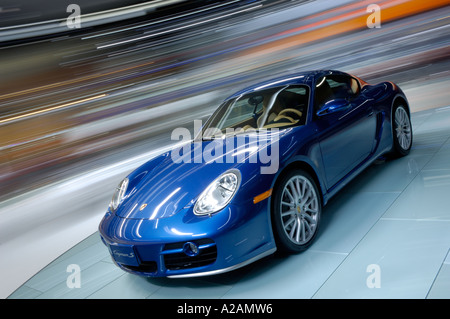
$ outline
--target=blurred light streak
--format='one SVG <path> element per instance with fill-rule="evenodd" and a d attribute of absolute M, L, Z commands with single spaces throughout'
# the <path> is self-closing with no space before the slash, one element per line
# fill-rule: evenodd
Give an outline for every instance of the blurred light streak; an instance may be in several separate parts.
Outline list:
<path fill-rule="evenodd" d="M 189 16 L 195 14 L 214 9 L 229 5 L 229 4 L 238 2 L 241 0 L 234 0 L 232 1 L 227 1 L 224 3 L 220 3 L 220 4 L 193 11 L 194 12 L 189 12 L 182 14 L 178 14 L 174 16 L 163 19 L 161 19 L 154 21 L 148 23 L 140 24 L 130 27 L 122 28 L 118 30 L 92 35 L 86 37 L 82 37 L 81 40 L 85 40 L 100 37 L 118 33 L 144 27 L 150 26 L 156 24 L 173 20 Z"/>
<path fill-rule="evenodd" d="M 367 28 L 367 16 L 366 7 L 364 6 L 353 11 L 303 26 L 299 28 L 294 28 L 274 35 L 273 38 L 284 36 L 301 31 L 305 32 L 293 35 L 266 43 L 268 44 L 251 49 L 266 53 L 275 53 L 273 51 L 284 50 L 290 47 L 297 46 L 322 39 L 357 30 Z M 389 0 L 385 1 L 371 1 L 381 7 L 382 17 L 382 23 L 384 23 L 407 16 L 441 7 L 450 4 L 450 0 L 436 0 L 432 1 L 414 0 Z M 366 3 L 364 0 L 363 2 L 342 7 L 339 11 L 350 8 L 355 9 L 356 7 Z M 319 13 L 316 17 L 323 15 L 325 13 Z M 249 54 L 244 52 L 243 54 Z"/>
<path fill-rule="evenodd" d="M 98 49 L 102 49 L 111 47 L 139 41 L 150 38 L 174 32 L 179 31 L 210 22 L 219 20 L 245 12 L 254 10 L 258 8 L 262 7 L 261 3 L 260 5 L 255 6 L 234 12 L 209 19 L 204 20 L 179 27 L 163 31 L 142 36 L 126 40 L 120 41 L 113 43 L 101 45 L 97 46 Z"/>
<path fill-rule="evenodd" d="M 161 6 L 165 6 L 170 4 L 185 1 L 183 0 L 154 0 L 148 2 L 117 8 L 86 14 L 81 14 L 81 24 L 83 28 L 97 26 L 103 24 L 110 23 L 133 18 L 145 15 L 147 11 L 154 9 Z M 67 17 L 64 18 L 10 26 L 6 27 L 0 27 L 0 41 L 6 41 L 15 40 L 25 38 L 32 36 L 38 36 L 67 31 Z"/>
<path fill-rule="evenodd" d="M 0 100 L 13 98 L 21 95 L 38 92 L 43 90 L 52 89 L 67 85 L 71 85 L 76 83 L 107 76 L 126 71 L 143 67 L 155 63 L 152 61 L 121 69 L 99 74 L 95 74 L 73 79 L 42 86 L 6 94 L 0 95 Z"/>
<path fill-rule="evenodd" d="M 52 111 L 63 108 L 90 101 L 96 100 L 101 98 L 107 96 L 106 94 L 102 94 L 93 97 L 87 98 L 64 104 L 52 107 L 47 108 L 40 110 L 8 118 L 0 120 L 0 124 L 11 122 L 28 117 L 38 115 Z"/>

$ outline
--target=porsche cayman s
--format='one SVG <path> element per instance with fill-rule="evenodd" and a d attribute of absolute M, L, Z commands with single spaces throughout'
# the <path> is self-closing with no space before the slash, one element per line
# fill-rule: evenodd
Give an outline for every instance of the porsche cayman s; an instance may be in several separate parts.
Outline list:
<path fill-rule="evenodd" d="M 359 78 L 340 71 L 321 70 L 291 75 L 256 84 L 232 95 L 223 102 L 204 124 L 197 135 L 188 142 L 150 160 L 127 176 L 117 187 L 107 211 L 99 226 L 99 232 L 115 263 L 125 271 L 148 277 L 178 277 L 211 275 L 236 269 L 280 250 L 291 253 L 301 252 L 309 247 L 318 233 L 322 209 L 329 199 L 380 156 L 400 157 L 408 154 L 412 144 L 412 131 L 408 101 L 401 89 L 395 83 L 387 82 L 371 85 Z"/>

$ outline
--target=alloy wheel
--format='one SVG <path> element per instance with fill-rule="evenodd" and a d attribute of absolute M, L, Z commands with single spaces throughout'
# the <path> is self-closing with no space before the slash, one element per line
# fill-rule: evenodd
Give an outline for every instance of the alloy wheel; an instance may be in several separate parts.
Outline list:
<path fill-rule="evenodd" d="M 319 205 L 319 200 L 317 192 L 310 180 L 301 175 L 297 175 L 290 178 L 285 185 L 282 192 L 280 206 L 280 212 L 281 224 L 288 239 L 295 245 L 305 245 L 312 239 L 317 229 L 320 208 Z"/>

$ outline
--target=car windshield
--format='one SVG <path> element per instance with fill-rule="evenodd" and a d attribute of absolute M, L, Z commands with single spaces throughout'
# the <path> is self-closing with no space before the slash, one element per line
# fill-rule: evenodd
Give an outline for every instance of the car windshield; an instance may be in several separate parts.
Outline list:
<path fill-rule="evenodd" d="M 202 133 L 202 138 L 214 138 L 246 132 L 254 130 L 276 128 L 280 129 L 300 125 L 304 125 L 306 121 L 306 113 L 308 108 L 309 96 L 309 87 L 302 85 L 285 85 L 285 86 L 260 90 L 241 95 L 237 97 L 225 101 L 211 117 L 206 124 Z"/>

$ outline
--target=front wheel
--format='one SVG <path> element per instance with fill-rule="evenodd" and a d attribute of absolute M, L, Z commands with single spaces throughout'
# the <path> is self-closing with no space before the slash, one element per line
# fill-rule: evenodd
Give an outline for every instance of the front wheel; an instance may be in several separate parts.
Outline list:
<path fill-rule="evenodd" d="M 403 105 L 397 105 L 393 111 L 393 117 L 392 121 L 393 129 L 393 152 L 392 152 L 395 157 L 400 157 L 409 154 L 412 144 L 412 128 L 409 114 Z"/>
<path fill-rule="evenodd" d="M 283 177 L 276 190 L 272 207 L 272 221 L 274 230 L 274 234 L 278 248 L 282 251 L 292 253 L 303 251 L 312 243 L 318 231 L 322 207 L 320 198 L 317 186 L 313 178 L 306 172 L 302 170 L 295 170 Z"/>

